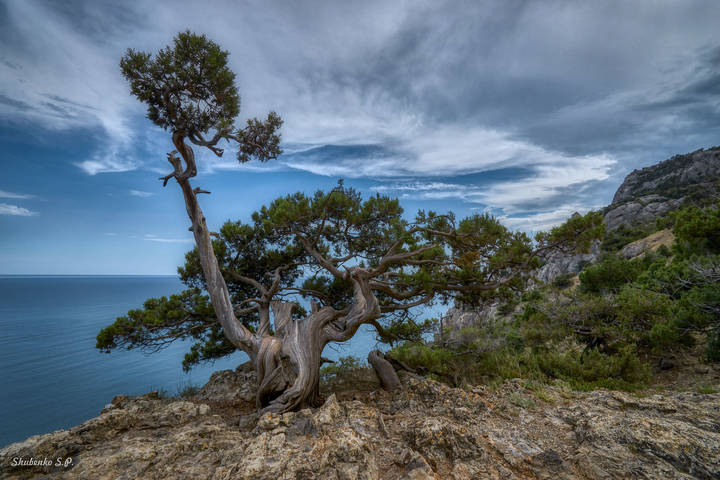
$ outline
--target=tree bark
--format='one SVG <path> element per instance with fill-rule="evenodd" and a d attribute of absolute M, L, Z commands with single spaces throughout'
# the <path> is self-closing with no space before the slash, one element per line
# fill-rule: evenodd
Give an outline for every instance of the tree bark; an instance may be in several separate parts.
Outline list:
<path fill-rule="evenodd" d="M 377 318 L 380 314 L 377 298 L 370 291 L 365 270 L 353 267 L 346 276 L 354 283 L 354 298 L 352 306 L 346 311 L 339 311 L 327 306 L 320 308 L 313 304 L 311 314 L 302 320 L 291 320 L 292 304 L 284 302 L 273 302 L 272 306 L 275 325 L 275 336 L 263 339 L 262 344 L 268 346 L 259 350 L 256 361 L 257 370 L 260 386 L 256 400 L 259 408 L 263 408 L 262 412 L 274 412 L 279 413 L 311 406 L 317 406 L 319 402 L 319 373 L 323 360 L 321 355 L 324 348 L 330 341 L 346 341 L 354 335 L 361 324 L 366 323 Z"/>
<path fill-rule="evenodd" d="M 189 179 L 195 176 L 197 171 L 192 148 L 185 143 L 185 135 L 176 131 L 173 135 L 173 143 L 185 162 L 186 168 L 182 169 L 179 159 L 172 154 L 167 157 L 174 168 L 174 172 L 170 176 L 175 178 L 182 190 L 188 216 L 192 224 L 191 228 L 199 254 L 208 293 L 217 317 L 227 337 L 235 346 L 244 351 L 254 360 L 256 352 L 259 346 L 257 340 L 245 326 L 236 318 L 226 283 L 222 275 L 212 244 L 210 233 L 207 227 L 204 215 L 197 200 L 196 194 L 191 187 Z"/>
<path fill-rule="evenodd" d="M 383 388 L 388 392 L 392 392 L 400 387 L 401 385 L 398 375 L 392 365 L 379 350 L 372 350 L 368 356 L 368 361 L 374 369 L 380 381 Z"/>

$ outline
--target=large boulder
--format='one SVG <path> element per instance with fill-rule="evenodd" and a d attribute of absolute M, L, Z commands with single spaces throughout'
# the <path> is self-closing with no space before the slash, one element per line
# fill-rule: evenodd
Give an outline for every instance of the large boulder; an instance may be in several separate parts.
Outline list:
<path fill-rule="evenodd" d="M 557 252 L 550 255 L 545 259 L 545 263 L 537 270 L 534 273 L 535 278 L 546 283 L 550 283 L 558 277 L 567 274 L 577 274 L 588 264 L 597 261 L 601 255 L 600 241 L 596 241 L 592 245 L 589 252 L 572 254 Z"/>
<path fill-rule="evenodd" d="M 194 399 L 198 401 L 213 402 L 232 404 L 246 402 L 255 402 L 255 397 L 257 389 L 257 378 L 251 363 L 248 362 L 239 366 L 236 370 L 224 370 L 213 373 L 207 383 L 194 395 Z"/>

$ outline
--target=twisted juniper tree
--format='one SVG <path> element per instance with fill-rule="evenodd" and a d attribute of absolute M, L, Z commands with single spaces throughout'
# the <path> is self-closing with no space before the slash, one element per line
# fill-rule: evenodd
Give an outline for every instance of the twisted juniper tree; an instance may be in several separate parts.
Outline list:
<path fill-rule="evenodd" d="M 397 322 L 409 321 L 405 313 L 418 306 L 459 297 L 465 303 L 488 299 L 522 288 L 527 278 L 525 273 L 538 265 L 539 255 L 552 249 L 584 249 L 601 233 L 602 221 L 597 213 L 574 218 L 548 234 L 540 234 L 533 240 L 519 232 L 511 232 L 489 215 L 476 215 L 457 222 L 454 216 L 420 212 L 413 221 L 406 218 L 397 200 L 378 195 L 365 200 L 357 192 L 340 184 L 332 191 L 309 196 L 299 193 L 280 198 L 253 214 L 251 223 L 228 222 L 214 235 L 208 229 L 196 196 L 204 191 L 189 185 L 197 171 L 191 144 L 222 154 L 217 142 L 225 140 L 238 143 L 238 161 L 271 159 L 279 155 L 279 117 L 272 112 L 264 122 L 253 120 L 240 130 L 232 126 L 240 102 L 226 60 L 227 54 L 204 37 L 185 32 L 177 36 L 174 47 L 161 50 L 155 57 L 129 50 L 120 64 L 134 94 L 148 105 L 148 118 L 171 132 L 176 150 L 167 155 L 174 171 L 162 179 L 165 185 L 173 177 L 182 189 L 196 244 L 179 273 L 188 290 L 168 298 L 147 300 L 143 309 L 134 310 L 99 332 L 97 346 L 105 352 L 117 347 L 155 349 L 183 337 L 197 340 L 184 360 L 185 366 L 226 355 L 240 349 L 248 354 L 258 376 L 257 406 L 267 411 L 282 412 L 317 404 L 322 350 L 328 343 L 349 341 L 363 323 L 372 325 L 384 339 L 391 339 Z"/>

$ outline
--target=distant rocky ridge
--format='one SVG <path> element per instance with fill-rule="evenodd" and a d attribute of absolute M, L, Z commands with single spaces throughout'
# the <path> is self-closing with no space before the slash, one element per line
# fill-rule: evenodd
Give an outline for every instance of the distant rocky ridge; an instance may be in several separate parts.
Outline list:
<path fill-rule="evenodd" d="M 416 479 L 603 479 L 628 478 L 677 479 L 720 478 L 720 394 L 674 393 L 641 397 L 615 391 L 573 392 L 548 386 L 539 394 L 520 380 L 509 381 L 498 388 L 476 387 L 469 390 L 456 389 L 425 378 L 402 373 L 403 388 L 392 395 L 382 391 L 362 392 L 343 400 L 331 394 L 322 407 L 292 413 L 256 415 L 253 410 L 233 404 L 235 416 L 226 414 L 221 402 L 203 401 L 204 395 L 241 402 L 234 392 L 238 384 L 250 385 L 247 370 L 217 372 L 199 395 L 185 400 L 163 399 L 151 394 L 136 398 L 118 397 L 99 416 L 71 429 L 33 437 L 0 449 L 0 477 L 4 479 L 78 479 L 82 480 L 189 479 L 307 480 L 312 479 Z M 13 459 L 54 459 L 58 457 L 72 461 L 61 466 L 12 466 Z"/>
<path fill-rule="evenodd" d="M 604 215 L 606 226 L 610 231 L 622 225 L 635 225 L 653 223 L 658 217 L 676 209 L 689 201 L 706 199 L 720 194 L 720 147 L 707 148 L 683 155 L 678 155 L 652 166 L 630 172 L 614 195 L 612 204 L 605 209 Z"/>
<path fill-rule="evenodd" d="M 682 198 L 698 188 L 714 189 L 716 186 L 715 182 L 720 179 L 720 146 L 698 150 L 689 154 L 677 155 L 660 163 L 631 172 L 625 179 L 614 195 L 612 205 L 616 205 L 643 196 L 653 194 L 663 195 L 669 198 Z"/>

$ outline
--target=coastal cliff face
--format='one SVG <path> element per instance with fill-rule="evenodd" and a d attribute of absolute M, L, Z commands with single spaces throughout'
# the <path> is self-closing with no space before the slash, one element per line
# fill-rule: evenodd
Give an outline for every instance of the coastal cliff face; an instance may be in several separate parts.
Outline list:
<path fill-rule="evenodd" d="M 466 392 L 414 375 L 402 375 L 404 388 L 393 395 L 381 391 L 346 393 L 341 401 L 333 393 L 320 408 L 281 415 L 269 414 L 258 417 L 244 399 L 250 374 L 245 371 L 218 372 L 198 395 L 187 400 L 161 399 L 152 394 L 136 398 L 119 397 L 99 416 L 71 429 L 33 437 L 0 450 L 0 477 L 10 479 L 258 479 L 467 479 L 490 478 L 501 479 L 718 478 L 720 474 L 720 394 L 677 393 L 639 397 L 624 393 L 607 391 L 577 393 L 554 387 L 535 388 L 519 380 L 508 381 L 496 390 L 480 386 Z M 32 459 L 36 460 L 61 458 L 73 460 L 66 466 L 12 466 L 13 459 Z M 202 400 L 211 391 L 218 395 L 212 402 Z"/>

